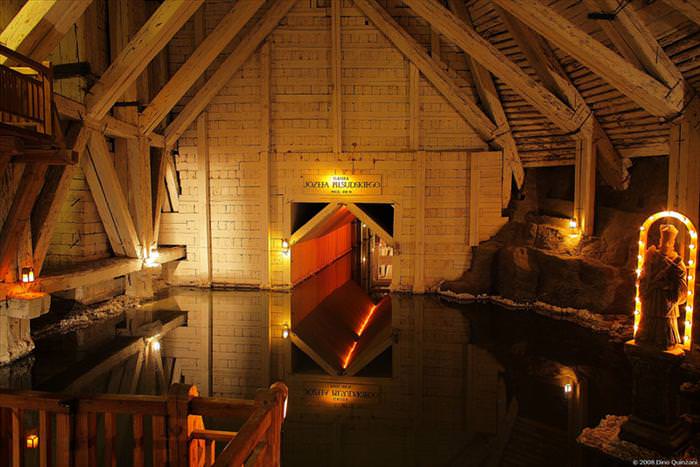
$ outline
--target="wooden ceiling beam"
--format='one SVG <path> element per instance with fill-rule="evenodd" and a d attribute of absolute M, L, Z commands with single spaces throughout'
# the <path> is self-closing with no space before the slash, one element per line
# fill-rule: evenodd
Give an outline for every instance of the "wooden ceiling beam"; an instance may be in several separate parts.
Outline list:
<path fill-rule="evenodd" d="M 62 38 L 90 5 L 93 0 L 28 0 L 7 26 L 0 34 L 0 43 L 26 56 L 39 61 L 43 60 L 55 49 Z M 0 64 L 4 64 L 9 58 L 0 55 Z"/>
<path fill-rule="evenodd" d="M 115 255 L 120 256 L 139 257 L 140 246 L 135 226 L 129 210 L 127 200 L 122 189 L 105 137 L 98 131 L 90 130 L 88 149 L 81 159 L 80 164 L 95 202 L 100 217 Z"/>
<path fill-rule="evenodd" d="M 671 119 L 680 114 L 685 104 L 684 92 L 676 92 L 650 75 L 640 70 L 616 53 L 590 36 L 553 9 L 545 5 L 539 0 L 492 0 L 497 4 L 568 54 L 610 83 L 610 84 L 653 115 Z M 417 0 L 409 0 L 410 4 Z"/>
<path fill-rule="evenodd" d="M 442 35 L 455 44 L 493 74 L 505 82 L 540 112 L 547 117 L 560 128 L 568 132 L 576 132 L 587 119 L 588 114 L 583 107 L 571 108 L 530 76 L 474 30 L 435 0 L 404 0 L 405 4 L 439 31 Z"/>
<path fill-rule="evenodd" d="M 663 2 L 680 12 L 692 21 L 699 25 L 700 25 L 700 4 L 695 0 L 663 0 Z"/>
<path fill-rule="evenodd" d="M 496 7 L 503 22 L 518 46 L 547 88 L 574 107 L 583 106 L 591 116 L 592 122 L 593 141 L 596 145 L 598 162 L 597 167 L 603 179 L 607 184 L 616 189 L 627 189 L 629 182 L 629 174 L 627 170 L 629 161 L 621 157 L 610 140 L 606 132 L 600 125 L 596 117 L 586 103 L 584 99 L 573 84 L 546 41 L 527 26 L 523 24 L 499 7 Z"/>
<path fill-rule="evenodd" d="M 87 111 L 84 104 L 54 93 L 54 101 L 57 109 L 60 114 L 72 120 L 80 121 L 87 128 L 103 132 L 106 136 L 130 139 L 137 139 L 141 134 L 137 126 L 112 116 L 107 115 L 101 119 L 92 118 L 87 115 Z M 156 133 L 152 133 L 147 137 L 151 146 L 162 148 L 164 147 L 164 137 Z"/>
<path fill-rule="evenodd" d="M 87 98 L 87 107 L 89 116 L 96 119 L 102 119 L 109 111 L 113 105 L 139 76 L 150 62 L 170 40 L 175 34 L 202 4 L 204 0 L 166 0 L 158 8 L 115 59 L 101 77 L 99 81 L 92 87 Z"/>
<path fill-rule="evenodd" d="M 510 170 L 518 188 L 521 188 L 524 182 L 524 171 L 507 117 L 502 105 L 493 77 L 489 71 L 470 55 L 464 54 L 471 73 L 482 107 L 498 127 L 499 143 L 504 152 L 504 170 Z M 451 10 L 456 16 L 472 28 L 473 26 L 467 9 L 464 0 L 449 0 L 448 3 Z M 505 206 L 510 200 L 511 182 L 510 177 L 504 177 L 503 182 L 504 193 L 503 200 Z"/>
<path fill-rule="evenodd" d="M 265 2 L 265 0 L 237 0 L 230 11 L 223 17 L 216 27 L 204 40 L 170 79 L 160 90 L 140 115 L 140 126 L 144 134 L 150 134 L 184 95 L 187 91 L 205 72 L 207 68 L 243 28 Z"/>
<path fill-rule="evenodd" d="M 644 70 L 671 89 L 682 83 L 684 79 L 681 73 L 659 44 L 655 37 L 631 7 L 621 9 L 615 16 L 614 20 L 601 22 L 604 30 L 613 43 L 624 42 L 636 61 L 641 64 Z M 619 8 L 617 0 L 584 0 L 589 11 L 615 11 Z M 620 37 L 615 41 L 613 37 Z"/>
<path fill-rule="evenodd" d="M 295 4 L 297 0 L 276 0 L 222 63 L 213 75 L 207 79 L 203 85 L 165 130 L 166 147 L 172 147 L 179 138 L 206 107 L 214 96 L 218 93 L 272 31 L 287 14 Z"/>
<path fill-rule="evenodd" d="M 478 134 L 486 142 L 491 142 L 496 139 L 498 127 L 478 106 L 454 81 L 440 64 L 436 57 L 431 57 L 417 41 L 397 23 L 389 13 L 374 0 L 355 0 L 355 4 L 407 59 L 414 63 L 418 69 Z"/>

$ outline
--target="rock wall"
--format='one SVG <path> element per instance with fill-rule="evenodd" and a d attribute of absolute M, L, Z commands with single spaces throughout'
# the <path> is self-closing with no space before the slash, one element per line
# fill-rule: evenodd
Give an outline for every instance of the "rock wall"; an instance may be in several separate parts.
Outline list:
<path fill-rule="evenodd" d="M 571 307 L 604 314 L 631 314 L 633 310 L 634 284 L 634 271 L 636 259 L 638 227 L 648 215 L 665 208 L 666 178 L 666 161 L 662 158 L 650 158 L 637 161 L 632 169 L 632 185 L 625 192 L 615 192 L 603 186 L 598 187 L 597 192 L 595 236 L 583 238 L 571 232 L 568 217 L 572 211 L 571 191 L 567 184 L 573 184 L 573 170 L 567 171 L 561 168 L 555 170 L 529 169 L 521 199 L 512 203 L 510 221 L 492 238 L 476 247 L 471 267 L 459 280 L 443 283 L 439 289 L 458 293 L 498 295 L 522 303 L 542 302 L 561 307 Z"/>

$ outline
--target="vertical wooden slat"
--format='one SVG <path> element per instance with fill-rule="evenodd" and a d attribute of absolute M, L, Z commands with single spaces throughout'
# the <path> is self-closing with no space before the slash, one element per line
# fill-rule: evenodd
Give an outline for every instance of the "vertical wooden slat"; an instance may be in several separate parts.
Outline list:
<path fill-rule="evenodd" d="M 11 462 L 11 467 L 21 467 L 22 463 L 22 449 L 23 445 L 22 426 L 22 412 L 18 409 L 11 409 L 12 440 L 11 449 L 12 453 Z"/>
<path fill-rule="evenodd" d="M 116 467 L 116 453 L 115 449 L 116 435 L 116 418 L 114 414 L 110 413 L 104 413 L 104 459 L 103 463 L 105 467 Z"/>
<path fill-rule="evenodd" d="M 71 420 L 69 415 L 63 414 L 56 414 L 56 467 L 71 467 Z"/>
<path fill-rule="evenodd" d="M 420 72 L 416 66 L 416 65 L 411 62 L 409 64 L 409 90 L 408 94 L 409 108 L 409 149 L 414 150 L 418 150 L 420 147 L 420 123 Z"/>
<path fill-rule="evenodd" d="M 342 0 L 331 0 L 331 60 L 332 82 L 333 92 L 332 96 L 333 124 L 333 151 L 336 155 L 342 152 L 342 61 L 341 14 Z"/>
<path fill-rule="evenodd" d="M 133 467 L 144 467 L 144 442 L 143 438 L 144 434 L 144 422 L 143 415 L 137 414 L 132 415 L 132 423 L 134 447 L 133 452 Z"/>
<path fill-rule="evenodd" d="M 75 458 L 75 465 L 78 467 L 89 467 L 89 450 L 88 446 L 89 438 L 89 421 L 87 412 L 82 414 L 78 414 L 75 421 L 76 427 Z"/>
<path fill-rule="evenodd" d="M 88 416 L 88 457 L 90 465 L 93 466 L 97 465 L 97 413 L 91 412 Z"/>
<path fill-rule="evenodd" d="M 4 465 L 9 462 L 11 449 L 10 434 L 11 436 L 10 417 L 9 409 L 4 408 L 0 408 L 0 464 Z"/>
<path fill-rule="evenodd" d="M 51 462 L 51 441 L 52 437 L 51 428 L 51 414 L 46 411 L 39 411 L 39 463 L 40 467 L 48 467 Z"/>
<path fill-rule="evenodd" d="M 152 419 L 153 445 L 153 465 L 156 466 L 166 465 L 167 460 L 167 439 L 165 417 L 159 416 L 154 416 Z"/>
<path fill-rule="evenodd" d="M 205 467 L 210 467 L 213 465 L 214 457 L 214 442 L 211 440 L 207 439 L 205 442 L 205 458 L 204 463 Z"/>

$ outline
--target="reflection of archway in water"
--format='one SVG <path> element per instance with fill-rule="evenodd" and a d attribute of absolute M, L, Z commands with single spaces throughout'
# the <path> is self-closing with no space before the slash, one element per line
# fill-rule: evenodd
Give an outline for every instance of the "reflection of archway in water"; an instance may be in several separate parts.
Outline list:
<path fill-rule="evenodd" d="M 292 323 L 290 335 L 293 343 L 324 370 L 331 375 L 354 375 L 392 345 L 391 316 L 391 299 L 388 295 L 375 303 L 369 295 L 352 279 L 352 253 L 347 253 L 316 274 L 305 280 L 292 289 L 291 307 Z"/>

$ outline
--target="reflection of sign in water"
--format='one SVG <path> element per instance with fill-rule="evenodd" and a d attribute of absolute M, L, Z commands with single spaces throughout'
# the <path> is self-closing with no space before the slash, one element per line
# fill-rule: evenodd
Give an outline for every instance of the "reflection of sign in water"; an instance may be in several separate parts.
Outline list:
<path fill-rule="evenodd" d="M 304 384 L 303 389 L 303 399 L 306 404 L 336 404 L 359 405 L 374 405 L 380 402 L 381 391 L 379 385 L 359 384 L 333 383 L 317 382 L 309 382 Z"/>
<path fill-rule="evenodd" d="M 332 175 L 328 176 L 308 176 L 303 178 L 303 185 L 304 191 L 313 193 L 324 194 L 358 195 L 381 194 L 382 190 L 382 184 L 381 175 Z"/>

